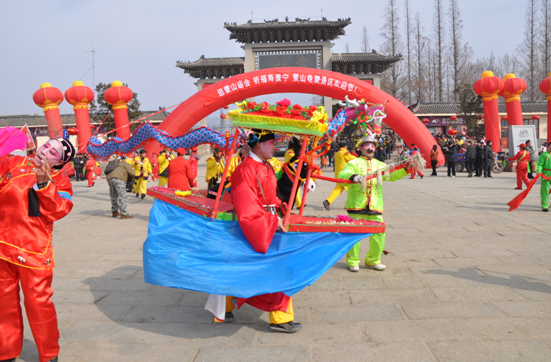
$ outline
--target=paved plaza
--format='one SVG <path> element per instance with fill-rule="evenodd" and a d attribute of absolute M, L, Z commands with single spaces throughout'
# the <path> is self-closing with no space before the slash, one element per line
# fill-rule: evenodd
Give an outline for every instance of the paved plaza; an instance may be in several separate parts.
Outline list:
<path fill-rule="evenodd" d="M 73 212 L 55 224 L 54 239 L 56 265 L 53 285 L 61 338 L 60 361 L 118 361 L 386 361 L 551 361 L 551 214 L 541 212 L 539 205 L 539 183 L 518 210 L 509 213 L 506 203 L 518 194 L 514 173 L 503 173 L 490 178 L 467 178 L 466 171 L 453 178 L 445 177 L 444 167 L 438 176 L 403 180 L 384 184 L 385 220 L 387 224 L 386 254 L 382 260 L 388 267 L 383 273 L 361 267 L 360 273 L 350 273 L 343 258 L 313 285 L 292 297 L 297 321 L 303 323 L 303 329 L 294 335 L 271 332 L 267 326 L 268 314 L 246 305 L 235 313 L 234 324 L 214 324 L 212 315 L 204 309 L 207 294 L 150 285 L 144 282 L 142 263 L 142 246 L 147 234 L 147 224 L 153 200 L 149 197 L 142 201 L 130 195 L 128 210 L 135 219 L 123 220 L 111 218 L 108 186 L 105 180 L 97 180 L 95 188 L 86 188 L 86 182 L 74 183 Z M 306 214 L 329 215 L 344 214 L 345 193 L 338 198 L 328 213 L 321 204 L 335 184 L 322 181 L 307 201 Z M 18 361 L 38 361 L 37 353 L 30 330 L 26 324 L 24 350 Z M 199 164 L 200 179 L 205 173 L 205 158 Z M 365 240 L 362 251 L 364 256 L 368 245 Z"/>

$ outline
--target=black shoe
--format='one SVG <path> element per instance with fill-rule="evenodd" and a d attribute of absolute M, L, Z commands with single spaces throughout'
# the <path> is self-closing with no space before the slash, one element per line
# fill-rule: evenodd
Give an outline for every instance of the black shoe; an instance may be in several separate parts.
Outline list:
<path fill-rule="evenodd" d="M 232 312 L 226 312 L 225 317 L 224 323 L 233 323 L 235 319 L 234 320 L 234 316 Z"/>
<path fill-rule="evenodd" d="M 144 199 L 146 196 L 146 194 L 142 194 L 141 197 L 141 199 Z"/>
<path fill-rule="evenodd" d="M 548 209 L 542 209 L 543 212 L 548 212 Z"/>
<path fill-rule="evenodd" d="M 489 175 L 486 177 L 490 177 L 490 178 L 494 176 Z"/>
<path fill-rule="evenodd" d="M 49 362 L 58 362 L 58 356 L 56 356 L 56 357 L 48 361 Z"/>
<path fill-rule="evenodd" d="M 0 361 L 1 362 L 15 362 L 16 360 L 16 358 L 11 358 L 13 359 L 9 359 Z"/>
<path fill-rule="evenodd" d="M 362 214 L 371 215 L 382 215 L 382 213 L 371 210 L 366 210 L 365 213 Z"/>
<path fill-rule="evenodd" d="M 136 193 L 136 197 L 138 198 L 139 197 L 139 193 Z"/>
<path fill-rule="evenodd" d="M 300 330 L 302 327 L 301 323 L 295 323 L 292 321 L 287 323 L 281 324 L 269 324 L 269 328 L 273 330 L 278 332 L 289 333 L 294 333 Z"/>
<path fill-rule="evenodd" d="M 324 208 L 328 211 L 330 211 L 330 205 L 328 201 L 326 200 L 324 200 L 323 203 Z"/>

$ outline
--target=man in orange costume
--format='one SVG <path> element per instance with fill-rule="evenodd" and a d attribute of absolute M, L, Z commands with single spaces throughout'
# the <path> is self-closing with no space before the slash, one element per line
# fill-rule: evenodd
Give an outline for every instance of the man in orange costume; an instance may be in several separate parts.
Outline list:
<path fill-rule="evenodd" d="M 276 210 L 280 208 L 281 203 L 276 194 L 277 180 L 273 168 L 267 161 L 272 158 L 275 147 L 275 134 L 266 131 L 254 130 L 249 136 L 250 157 L 245 158 L 236 169 L 232 176 L 232 195 L 239 224 L 245 236 L 256 252 L 266 254 L 276 230 L 285 232 L 282 219 L 278 217 Z M 270 313 L 269 328 L 279 332 L 292 333 L 301 329 L 302 324 L 293 322 L 294 316 L 291 297 L 279 292 L 247 298 L 238 298 L 226 297 L 226 314 L 224 320 L 215 319 L 215 321 L 233 322 L 234 318 L 232 311 L 235 307 L 239 308 L 245 303 Z"/>
<path fill-rule="evenodd" d="M 530 183 L 527 175 L 528 169 L 528 164 L 530 161 L 530 154 L 526 150 L 526 144 L 522 143 L 518 147 L 520 148 L 519 152 L 514 156 L 508 159 L 509 162 L 517 161 L 516 171 L 517 179 L 517 187 L 514 189 L 522 190 L 522 182 L 524 182 L 528 188 L 529 183 Z"/>
<path fill-rule="evenodd" d="M 87 155 L 89 158 L 86 163 L 85 165 L 86 171 L 86 177 L 88 181 L 88 183 L 87 187 L 93 187 L 95 184 L 94 180 L 93 182 L 94 169 L 96 166 L 96 162 L 93 158 L 88 155 Z"/>
<path fill-rule="evenodd" d="M 59 335 L 56 312 L 51 297 L 54 293 L 51 288 L 54 264 L 54 253 L 51 240 L 54 222 L 66 216 L 73 208 L 71 182 L 67 176 L 59 172 L 63 165 L 71 160 L 76 152 L 68 140 L 60 139 L 52 139 L 39 148 L 34 159 L 18 156 L 0 158 L 0 361 L 13 361 L 21 354 L 23 337 L 23 319 L 20 301 L 20 288 L 22 289 L 27 317 L 38 349 L 40 362 L 57 361 L 59 352 Z"/>
<path fill-rule="evenodd" d="M 186 159 L 184 157 L 186 153 L 185 149 L 179 148 L 177 151 L 177 156 L 174 160 L 169 163 L 168 170 L 168 188 L 171 188 L 182 191 L 190 191 L 190 186 L 193 185 L 194 177 L 191 169 L 190 162 Z"/>

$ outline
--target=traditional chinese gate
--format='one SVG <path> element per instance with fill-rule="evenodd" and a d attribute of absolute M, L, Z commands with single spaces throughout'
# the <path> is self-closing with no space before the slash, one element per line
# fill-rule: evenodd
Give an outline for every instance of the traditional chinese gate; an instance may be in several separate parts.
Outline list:
<path fill-rule="evenodd" d="M 179 135 L 183 134 L 208 115 L 231 103 L 262 95 L 280 93 L 297 93 L 314 94 L 343 100 L 346 95 L 351 99 L 364 99 L 369 102 L 377 104 L 386 103 L 385 108 L 386 114 L 385 123 L 395 131 L 409 145 L 414 142 L 420 149 L 423 156 L 428 160 L 431 148 L 437 144 L 434 138 L 423 124 L 413 113 L 392 96 L 373 86 L 356 78 L 336 72 L 318 69 L 291 67 L 293 68 L 273 68 L 244 73 L 219 81 L 214 85 L 196 93 L 181 104 L 160 124 L 159 128 L 166 131 L 172 135 Z M 444 158 L 441 151 L 438 164 L 443 164 Z M 148 145 L 148 151 L 153 151 L 155 145 Z"/>

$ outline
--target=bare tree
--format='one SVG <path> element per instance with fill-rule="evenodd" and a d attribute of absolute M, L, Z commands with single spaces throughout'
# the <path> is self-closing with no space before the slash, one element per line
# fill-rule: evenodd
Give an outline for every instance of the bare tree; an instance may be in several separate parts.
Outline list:
<path fill-rule="evenodd" d="M 496 76 L 502 77 L 506 74 L 511 73 L 518 73 L 520 69 L 520 63 L 518 59 L 514 56 L 512 56 L 507 53 L 497 59 L 495 65 L 495 69 L 492 69 Z"/>
<path fill-rule="evenodd" d="M 384 42 L 381 47 L 381 53 L 393 55 L 402 55 L 403 46 L 400 35 L 399 26 L 400 19 L 398 13 L 397 0 L 388 0 L 385 10 L 385 22 L 381 29 L 380 35 L 384 38 Z M 392 67 L 381 75 L 381 82 L 382 88 L 393 96 L 398 98 L 402 98 L 404 81 L 403 74 L 403 67 L 400 62 L 392 63 Z"/>
<path fill-rule="evenodd" d="M 462 44 L 462 32 L 463 26 L 459 7 L 458 0 L 450 0 L 450 4 L 448 13 L 450 24 L 450 28 L 451 32 L 450 37 L 450 64 L 452 73 L 451 76 L 453 80 L 453 90 L 454 90 L 464 83 L 463 74 L 465 65 L 470 61 L 472 54 L 472 50 L 468 44 Z M 454 101 L 458 101 L 458 92 L 453 93 Z"/>
<path fill-rule="evenodd" d="M 369 47 L 368 32 L 366 27 L 365 25 L 362 29 L 362 52 L 367 53 L 369 52 Z"/>
<path fill-rule="evenodd" d="M 541 43 L 542 60 L 541 69 L 542 69 L 541 80 L 549 76 L 551 71 L 551 4 L 549 0 L 542 0 L 541 9 L 541 13 L 542 17 L 540 25 Z"/>
<path fill-rule="evenodd" d="M 406 50 L 407 55 L 406 59 L 407 89 L 407 99 L 410 106 L 412 102 L 411 98 L 412 94 L 412 24 L 411 13 L 409 4 L 409 0 L 405 0 L 405 18 Z"/>
<path fill-rule="evenodd" d="M 437 59 L 437 66 L 435 70 L 437 74 L 438 96 L 438 101 L 442 102 L 443 98 L 443 88 L 444 82 L 443 78 L 444 66 L 443 61 L 444 63 L 445 43 L 444 45 L 445 38 L 444 15 L 443 0 L 434 0 L 433 30 L 434 34 L 433 38 L 435 42 L 435 51 Z"/>
<path fill-rule="evenodd" d="M 539 54 L 537 34 L 536 30 L 538 19 L 536 0 L 528 0 L 528 3 L 526 11 L 526 19 L 524 35 L 524 39 L 517 49 L 520 56 L 522 67 L 522 75 L 527 82 L 527 90 L 525 93 L 527 100 L 535 100 L 539 94 L 538 89 L 539 82 L 537 82 L 538 69 L 538 54 Z"/>
<path fill-rule="evenodd" d="M 413 31 L 414 37 L 414 45 L 413 45 L 415 60 L 415 73 L 414 80 L 415 88 L 414 93 L 416 97 L 418 102 L 424 99 L 423 94 L 425 91 L 425 62 L 427 43 L 427 38 L 423 35 L 424 29 L 421 25 L 420 15 L 421 14 L 417 13 L 415 19 Z"/>

